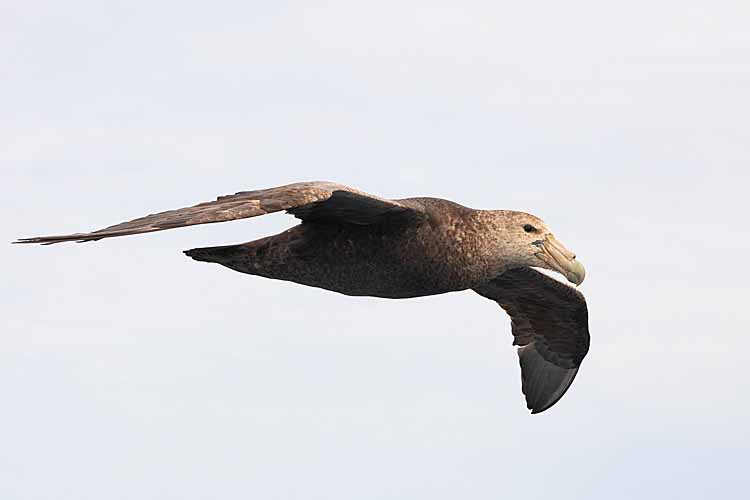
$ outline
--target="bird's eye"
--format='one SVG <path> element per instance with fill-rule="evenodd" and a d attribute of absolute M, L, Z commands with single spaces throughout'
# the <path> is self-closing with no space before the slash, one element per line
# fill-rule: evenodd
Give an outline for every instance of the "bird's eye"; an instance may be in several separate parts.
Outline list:
<path fill-rule="evenodd" d="M 524 231 L 528 233 L 537 232 L 537 229 L 533 226 L 529 224 L 525 224 L 523 227 Z"/>

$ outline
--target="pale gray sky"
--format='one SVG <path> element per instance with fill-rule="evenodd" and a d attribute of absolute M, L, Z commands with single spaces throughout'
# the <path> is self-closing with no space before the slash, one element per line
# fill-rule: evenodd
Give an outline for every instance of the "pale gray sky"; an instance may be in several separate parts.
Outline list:
<path fill-rule="evenodd" d="M 417 2 L 130 2 L 118 6 L 80 1 L 14 1 L 0 5 L 0 151 L 4 242 L 23 236 L 93 229 L 162 209 L 188 205 L 231 192 L 311 179 L 335 180 L 387 197 L 434 194 L 474 207 L 523 209 L 541 216 L 586 265 L 592 347 L 572 388 L 556 407 L 533 417 L 524 408 L 508 318 L 494 304 L 470 292 L 404 301 L 352 297 L 251 277 L 184 258 L 183 248 L 254 240 L 295 223 L 285 215 L 86 244 L 39 247 L 0 246 L 3 271 L 0 358 L 0 498 L 12 500 L 155 499 L 524 499 L 741 498 L 750 484 L 745 467 L 750 446 L 748 278 L 750 155 L 750 4 L 744 1 Z"/>

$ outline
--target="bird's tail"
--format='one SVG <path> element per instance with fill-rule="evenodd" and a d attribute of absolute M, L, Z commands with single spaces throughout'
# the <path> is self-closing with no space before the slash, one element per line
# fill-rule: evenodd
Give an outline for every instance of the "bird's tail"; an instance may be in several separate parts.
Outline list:
<path fill-rule="evenodd" d="M 283 259 L 279 259 L 279 252 L 285 254 L 287 246 L 272 245 L 279 235 L 239 244 L 212 247 L 196 248 L 184 251 L 185 255 L 197 261 L 217 263 L 239 272 L 256 275 L 266 275 L 270 272 L 279 271 L 279 266 L 284 267 Z"/>
<path fill-rule="evenodd" d="M 226 245 L 228 246 L 207 247 L 190 249 L 183 252 L 186 255 L 197 261 L 218 263 L 221 264 L 226 264 L 232 260 L 236 256 L 239 249 L 242 245 Z"/>

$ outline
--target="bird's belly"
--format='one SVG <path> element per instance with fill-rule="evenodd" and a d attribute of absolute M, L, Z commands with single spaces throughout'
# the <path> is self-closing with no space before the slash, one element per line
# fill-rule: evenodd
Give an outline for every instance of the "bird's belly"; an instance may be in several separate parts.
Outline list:
<path fill-rule="evenodd" d="M 308 226 L 303 224 L 279 235 L 267 239 L 266 248 L 250 259 L 248 272 L 274 279 L 279 279 L 321 288 L 348 295 L 393 298 L 405 298 L 439 294 L 469 288 L 475 284 L 477 278 L 467 271 L 466 266 L 445 255 L 445 248 L 438 239 L 428 238 L 411 229 L 376 231 L 372 227 Z"/>

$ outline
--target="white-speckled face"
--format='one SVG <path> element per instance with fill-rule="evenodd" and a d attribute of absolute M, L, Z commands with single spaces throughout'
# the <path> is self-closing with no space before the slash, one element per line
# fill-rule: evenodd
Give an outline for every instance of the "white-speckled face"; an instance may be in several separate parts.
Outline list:
<path fill-rule="evenodd" d="M 585 267 L 576 259 L 576 255 L 555 238 L 552 232 L 544 222 L 536 216 L 522 212 L 505 211 L 505 232 L 511 236 L 505 243 L 507 246 L 506 251 L 515 257 L 524 265 L 544 268 L 560 273 L 573 284 L 580 285 L 585 277 Z"/>

